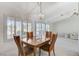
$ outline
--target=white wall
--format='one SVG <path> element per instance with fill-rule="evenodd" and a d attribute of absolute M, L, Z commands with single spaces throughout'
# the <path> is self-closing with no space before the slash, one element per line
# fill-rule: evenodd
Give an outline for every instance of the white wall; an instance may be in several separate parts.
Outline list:
<path fill-rule="evenodd" d="M 65 33 L 71 33 L 75 32 L 79 33 L 79 16 L 74 16 L 70 17 L 65 19 L 65 20 L 58 22 L 54 24 L 56 27 L 56 31 L 62 33 L 62 32 Z"/>
<path fill-rule="evenodd" d="M 3 41 L 3 18 L 0 14 L 0 43 L 4 42 Z"/>
<path fill-rule="evenodd" d="M 75 32 L 78 33 L 78 48 L 79 46 L 79 16 L 73 16 L 71 17 L 65 19 L 65 20 L 58 22 L 54 24 L 56 27 L 57 28 L 55 28 L 58 33 L 71 33 Z"/>

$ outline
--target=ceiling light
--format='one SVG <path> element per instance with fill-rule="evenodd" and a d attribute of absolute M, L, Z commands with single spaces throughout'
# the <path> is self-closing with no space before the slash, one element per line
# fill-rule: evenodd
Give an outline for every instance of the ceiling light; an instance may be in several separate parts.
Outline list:
<path fill-rule="evenodd" d="M 44 15 L 42 11 L 42 2 L 37 3 L 39 4 L 39 12 L 40 12 L 38 16 L 40 20 L 44 19 Z"/>

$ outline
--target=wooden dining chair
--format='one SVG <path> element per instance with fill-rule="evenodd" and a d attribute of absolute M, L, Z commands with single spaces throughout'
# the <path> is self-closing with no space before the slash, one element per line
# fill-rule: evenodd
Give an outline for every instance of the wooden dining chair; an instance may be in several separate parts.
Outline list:
<path fill-rule="evenodd" d="M 27 32 L 27 40 L 32 39 L 33 41 L 33 32 Z"/>
<path fill-rule="evenodd" d="M 50 44 L 49 42 L 39 48 L 39 57 L 41 53 L 41 50 L 47 51 L 49 56 L 50 56 L 50 53 L 53 49 L 53 53 L 55 57 L 55 52 L 54 48 L 57 37 L 57 34 L 52 33 L 51 36 Z"/>
<path fill-rule="evenodd" d="M 30 54 L 33 53 L 34 50 L 32 50 L 34 49 L 27 46 L 23 47 L 22 43 L 20 39 L 20 36 L 14 36 L 14 40 L 17 46 L 18 50 L 18 56 L 25 56 Z"/>
<path fill-rule="evenodd" d="M 50 32 L 46 31 L 45 39 L 46 38 L 51 38 L 51 33 L 53 32 Z"/>

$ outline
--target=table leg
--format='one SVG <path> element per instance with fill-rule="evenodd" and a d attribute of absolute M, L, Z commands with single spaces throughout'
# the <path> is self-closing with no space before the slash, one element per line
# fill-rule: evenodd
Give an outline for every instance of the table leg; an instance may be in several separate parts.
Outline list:
<path fill-rule="evenodd" d="M 36 47 L 34 47 L 34 56 L 36 56 Z"/>

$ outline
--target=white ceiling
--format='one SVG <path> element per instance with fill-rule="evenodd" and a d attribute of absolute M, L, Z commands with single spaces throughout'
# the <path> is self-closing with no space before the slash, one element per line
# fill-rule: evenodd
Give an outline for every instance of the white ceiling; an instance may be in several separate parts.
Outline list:
<path fill-rule="evenodd" d="M 1 2 L 0 5 L 0 15 L 4 15 L 18 17 L 25 18 L 26 17 L 32 20 L 40 20 L 38 19 L 39 11 L 39 7 L 38 3 L 34 2 Z M 44 17 L 43 21 L 50 22 L 52 23 L 58 21 L 63 20 L 63 19 L 72 15 L 73 11 L 78 11 L 78 3 L 76 2 L 42 2 L 42 11 L 45 16 Z"/>

